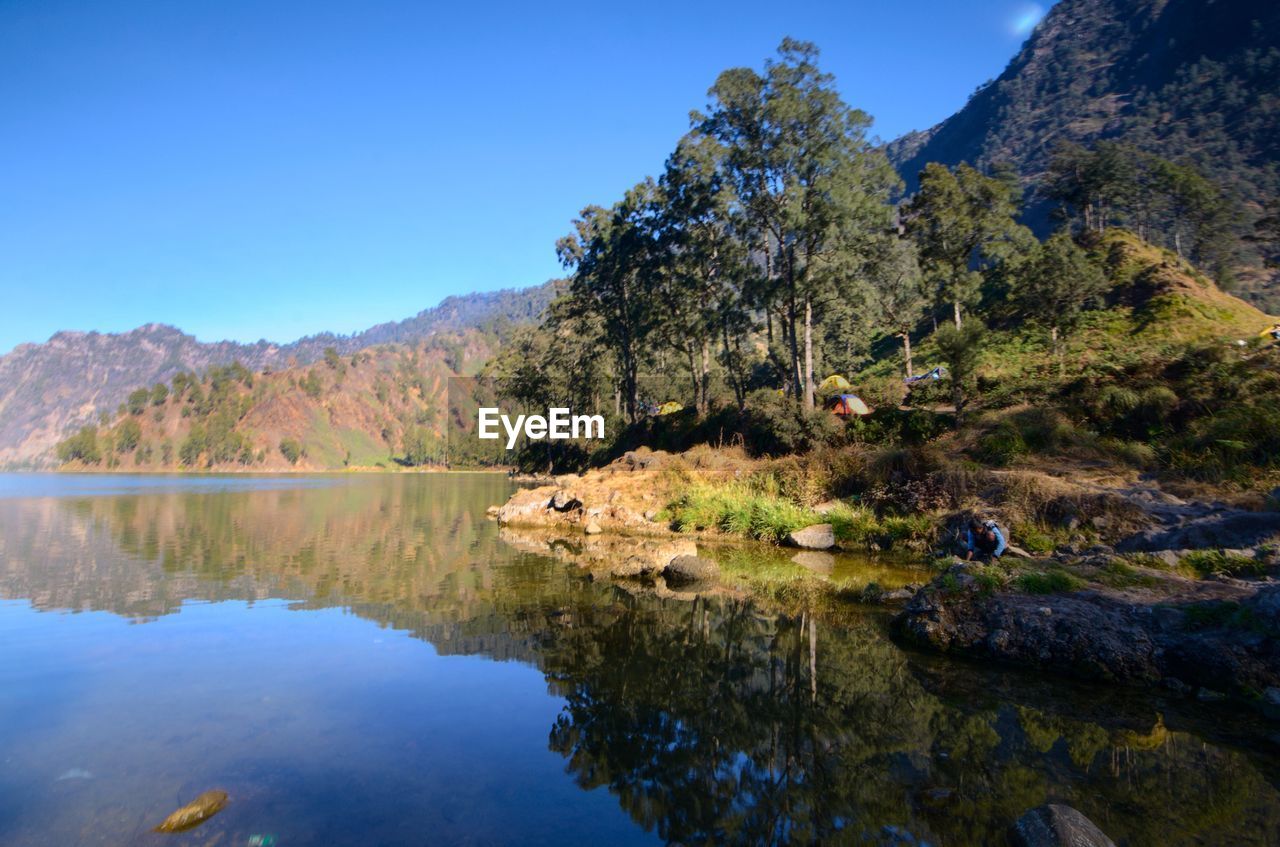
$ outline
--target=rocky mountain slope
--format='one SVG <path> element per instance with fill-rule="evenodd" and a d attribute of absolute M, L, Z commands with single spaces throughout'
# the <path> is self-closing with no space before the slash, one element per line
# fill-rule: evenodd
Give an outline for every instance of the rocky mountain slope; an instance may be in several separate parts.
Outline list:
<path fill-rule="evenodd" d="M 89 424 L 57 446 L 56 454 L 70 468 L 129 471 L 197 470 L 322 470 L 434 463 L 444 461 L 448 379 L 474 371 L 501 343 L 495 334 L 465 329 L 439 331 L 423 343 L 378 345 L 346 356 L 332 351 L 313 364 L 254 372 L 239 365 L 212 367 L 201 376 L 182 371 L 171 381 L 131 392 L 121 412 L 100 425 Z"/>
<path fill-rule="evenodd" d="M 442 332 L 486 326 L 496 329 L 537 319 L 555 294 L 551 282 L 536 287 L 451 297 L 407 320 L 379 325 L 352 336 L 318 334 L 283 345 L 262 341 L 250 345 L 230 342 L 205 343 L 168 325 L 150 324 L 125 333 L 59 332 L 44 344 L 22 344 L 0 358 L 0 467 L 44 467 L 52 463 L 53 444 L 76 428 L 114 414 L 131 390 L 169 380 L 181 372 L 202 372 L 211 367 L 239 362 L 252 371 L 283 368 L 318 361 L 328 347 L 345 356 L 373 345 L 393 343 L 412 344 Z"/>
<path fill-rule="evenodd" d="M 935 127 L 892 141 L 887 151 L 911 189 L 926 162 L 1012 165 L 1029 185 L 1044 173 L 1055 147 L 1062 142 L 1085 144 L 1101 139 L 1116 139 L 1172 160 L 1188 160 L 1242 203 L 1247 218 L 1259 215 L 1263 206 L 1280 195 L 1280 3 L 1257 0 L 1063 0 L 1055 5 L 999 77 L 977 90 L 963 109 Z M 1246 280 L 1244 293 L 1269 311 L 1280 311 L 1280 286 L 1274 276 L 1257 274 Z"/>

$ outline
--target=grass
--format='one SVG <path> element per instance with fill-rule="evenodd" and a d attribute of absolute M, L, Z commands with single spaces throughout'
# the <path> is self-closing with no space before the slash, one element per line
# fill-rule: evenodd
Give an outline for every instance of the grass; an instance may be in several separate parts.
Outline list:
<path fill-rule="evenodd" d="M 1113 559 L 1101 569 L 1096 579 L 1103 584 L 1115 588 L 1138 587 L 1150 587 L 1156 585 L 1159 580 L 1149 574 L 1145 574 L 1131 565 L 1119 559 Z"/>
<path fill-rule="evenodd" d="M 1182 558 L 1181 564 L 1189 568 L 1202 578 L 1213 575 L 1232 576 L 1265 576 L 1266 569 L 1264 564 L 1254 559 L 1233 554 L 1228 554 L 1221 551 L 1202 550 L 1191 552 Z"/>
<path fill-rule="evenodd" d="M 871 549 L 907 548 L 922 549 L 934 540 L 937 530 L 935 519 L 926 514 L 878 517 L 869 509 L 841 503 L 822 514 L 777 494 L 758 491 L 751 485 L 735 482 L 722 485 L 694 484 L 667 506 L 661 517 L 671 521 L 680 532 L 712 530 L 771 543 L 781 543 L 790 532 L 815 524 L 830 523 L 839 545 Z"/>
<path fill-rule="evenodd" d="M 1057 568 L 1044 571 L 1032 571 L 1022 573 L 1013 578 L 1012 583 L 1017 589 L 1029 594 L 1043 594 L 1064 593 L 1074 591 L 1086 585 L 1084 580 L 1064 570 Z"/>

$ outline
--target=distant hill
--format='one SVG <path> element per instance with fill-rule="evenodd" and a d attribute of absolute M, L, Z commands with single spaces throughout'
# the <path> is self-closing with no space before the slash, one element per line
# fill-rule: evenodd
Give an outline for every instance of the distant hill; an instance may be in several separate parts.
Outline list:
<path fill-rule="evenodd" d="M 1172 160 L 1188 159 L 1257 216 L 1263 204 L 1280 197 L 1280 2 L 1260 0 L 1061 0 L 1052 9 L 999 77 L 976 91 L 964 108 L 934 128 L 909 134 L 889 144 L 887 151 L 911 190 L 925 163 L 1011 164 L 1028 184 L 1043 175 L 1055 145 L 1064 141 L 1085 144 L 1101 139 L 1117 139 Z M 1241 295 L 1273 311 L 1280 311 L 1280 285 L 1274 274 L 1245 274 Z"/>
<path fill-rule="evenodd" d="M 201 342 L 171 326 L 150 324 L 125 333 L 59 332 L 44 344 L 22 344 L 0 359 L 0 467 L 37 468 L 53 464 L 52 446 L 71 430 L 96 421 L 105 413 L 111 418 L 133 389 L 171 380 L 179 372 L 201 373 L 212 367 L 239 362 L 249 370 L 282 369 L 319 360 L 328 347 L 346 355 L 379 344 L 414 344 L 442 332 L 484 327 L 501 335 L 503 328 L 538 320 L 556 292 L 553 282 L 530 288 L 451 297 L 405 321 L 381 324 L 354 335 L 317 334 L 286 344 L 267 343 Z"/>
<path fill-rule="evenodd" d="M 451 377 L 471 374 L 493 354 L 501 340 L 496 334 L 471 328 L 435 331 L 426 341 L 410 344 L 385 344 L 348 354 L 327 353 L 319 362 L 257 373 L 239 365 L 210 367 L 200 378 L 182 371 L 171 381 L 131 392 L 123 409 L 99 425 L 88 425 L 58 445 L 57 452 L 69 467 L 129 471 L 188 470 L 316 470 L 437 463 L 443 460 L 447 384 Z"/>

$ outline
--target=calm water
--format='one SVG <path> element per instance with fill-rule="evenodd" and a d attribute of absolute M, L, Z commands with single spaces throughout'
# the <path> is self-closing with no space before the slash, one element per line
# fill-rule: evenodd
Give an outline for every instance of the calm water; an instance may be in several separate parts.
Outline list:
<path fill-rule="evenodd" d="M 0 845 L 320 845 L 736 843 L 995 844 L 1019 812 L 1052 798 L 1083 809 L 1121 844 L 1280 844 L 1278 731 L 1243 713 L 1130 691 L 1078 686 L 905 652 L 887 639 L 880 612 L 767 608 L 733 599 L 659 600 L 586 579 L 576 568 L 505 541 L 483 511 L 510 493 L 505 478 L 480 476 L 214 477 L 0 476 Z M 212 787 L 230 793 L 227 809 L 188 834 L 164 836 L 148 831 L 176 807 Z"/>

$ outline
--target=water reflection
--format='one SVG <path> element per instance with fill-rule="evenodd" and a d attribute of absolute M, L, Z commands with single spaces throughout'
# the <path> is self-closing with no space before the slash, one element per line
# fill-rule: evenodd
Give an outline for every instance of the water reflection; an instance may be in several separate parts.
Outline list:
<path fill-rule="evenodd" d="M 109 843 L 146 837 L 138 822 L 181 790 L 202 790 L 201 779 L 231 781 L 228 812 L 174 843 L 245 843 L 267 820 L 292 843 L 421 843 L 425 831 L 442 843 L 597 842 L 655 838 L 683 843 L 998 843 L 1017 814 L 1050 798 L 1077 805 L 1119 841 L 1131 844 L 1268 844 L 1280 829 L 1276 745 L 1255 719 L 1139 692 L 1071 685 L 903 652 L 885 637 L 882 615 L 863 611 L 772 608 L 730 597 L 661 599 L 596 581 L 549 557 L 522 552 L 502 541 L 483 509 L 507 495 L 507 481 L 493 476 L 340 477 L 309 486 L 260 484 L 237 490 L 118 491 L 108 496 L 11 496 L 0 500 L 0 594 L 45 610 L 104 610 L 163 630 L 179 650 L 196 650 L 197 639 L 220 639 L 213 689 L 200 689 L 204 673 L 164 680 L 173 708 L 146 712 L 150 729 L 171 742 L 154 748 L 126 714 L 130 686 L 154 672 L 153 642 L 98 623 L 82 633 L 72 617 L 22 614 L 11 604 L 0 607 L 1 631 L 19 638 L 0 655 L 70 657 L 120 647 L 99 684 L 97 713 L 75 733 L 62 726 L 28 737 L 36 709 L 76 709 L 85 699 L 58 676 L 0 672 L 1 740 L 25 768 L 61 769 L 36 787 L 0 770 L 23 803 L 0 801 L 0 841 L 35 844 L 56 831 L 70 844 L 95 831 Z M 82 759 L 88 772 L 121 761 L 140 773 L 79 802 L 77 778 L 56 778 Z M 481 663 L 429 664 L 398 631 L 371 642 L 360 620 L 406 632 L 444 655 L 484 656 Z M 540 671 L 544 691 L 531 691 L 520 666 Z M 213 760 L 200 778 L 170 766 L 175 754 L 190 769 Z M 538 749 L 571 778 L 550 779 Z M 67 637 L 66 649 L 26 644 L 58 635 Z M 180 654 L 164 660 L 165 673 L 182 674 Z M 197 698 L 241 706 L 199 710 Z M 240 645 L 234 632 L 252 626 L 254 642 Z M 194 608 L 192 601 L 240 601 Z"/>

